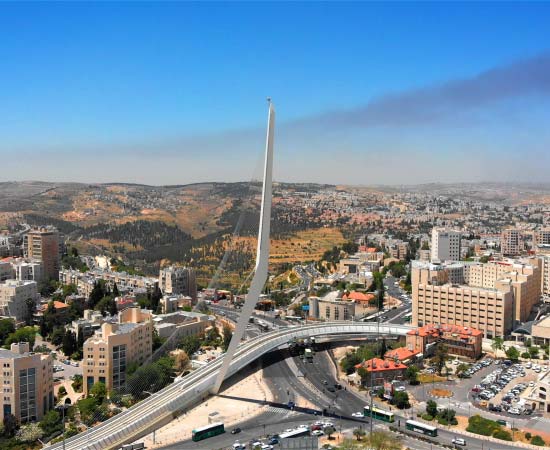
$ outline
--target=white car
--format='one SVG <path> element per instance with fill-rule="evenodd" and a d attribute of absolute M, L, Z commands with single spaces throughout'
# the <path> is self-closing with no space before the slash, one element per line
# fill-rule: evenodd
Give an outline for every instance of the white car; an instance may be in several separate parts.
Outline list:
<path fill-rule="evenodd" d="M 314 436 L 320 436 L 324 435 L 324 432 L 321 430 L 315 430 L 311 432 L 311 435 Z"/>
<path fill-rule="evenodd" d="M 466 446 L 466 441 L 462 438 L 453 438 L 452 443 L 456 445 L 465 446 Z"/>
<path fill-rule="evenodd" d="M 352 414 L 352 417 L 359 418 L 363 418 L 364 416 L 362 412 L 356 412 Z"/>
<path fill-rule="evenodd" d="M 406 390 L 406 387 L 404 386 L 397 386 L 399 387 L 395 388 L 395 391 L 398 392 L 402 392 Z"/>
<path fill-rule="evenodd" d="M 534 387 L 535 384 L 534 381 L 530 381 L 529 383 L 529 387 Z"/>

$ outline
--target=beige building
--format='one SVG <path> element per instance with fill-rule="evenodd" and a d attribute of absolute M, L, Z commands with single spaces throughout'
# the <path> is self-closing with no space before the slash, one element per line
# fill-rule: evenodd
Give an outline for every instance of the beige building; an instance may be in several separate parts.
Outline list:
<path fill-rule="evenodd" d="M 39 282 L 43 279 L 42 271 L 42 266 L 39 262 L 33 261 L 26 261 L 22 259 L 12 261 L 12 267 L 14 274 L 14 278 L 17 280 L 29 280 Z"/>
<path fill-rule="evenodd" d="M 100 329 L 95 335 L 84 342 L 83 373 L 84 394 L 88 395 L 89 391 L 94 384 L 98 382 L 104 383 L 108 392 L 112 390 L 118 390 L 126 386 L 126 371 L 128 364 L 135 362 L 141 365 L 152 353 L 152 339 L 153 333 L 152 312 L 138 308 L 127 308 L 119 313 L 116 322 L 106 322 L 102 324 Z"/>
<path fill-rule="evenodd" d="M 196 285 L 195 272 L 193 269 L 185 267 L 177 267 L 172 266 L 160 269 L 159 276 L 159 287 L 164 294 L 175 295 L 183 295 L 191 297 L 195 303 L 196 302 L 197 296 L 197 289 Z"/>
<path fill-rule="evenodd" d="M 506 256 L 515 256 L 520 255 L 523 250 L 523 243 L 521 239 L 521 231 L 518 229 L 509 228 L 502 231 L 501 234 L 501 253 Z"/>
<path fill-rule="evenodd" d="M 153 319 L 154 326 L 161 338 L 167 338 L 176 333 L 172 338 L 177 339 L 188 336 L 199 336 L 205 333 L 206 330 L 214 324 L 215 320 L 213 316 L 195 312 L 181 311 L 173 312 L 173 313 L 158 315 Z"/>
<path fill-rule="evenodd" d="M 0 349 L 0 382 L 3 388 L 3 406 L 0 410 L 0 423 L 8 413 L 15 416 L 19 423 L 41 420 L 47 411 L 54 407 L 53 379 L 53 365 L 51 356 L 33 353 L 29 353 L 29 343 L 12 344 L 10 350 Z"/>
<path fill-rule="evenodd" d="M 412 326 L 422 326 L 430 324 L 450 324 L 473 328 L 482 331 L 486 337 L 503 336 L 509 334 L 513 327 L 513 292 L 511 287 L 501 286 L 502 290 L 469 286 L 449 283 L 448 275 L 443 266 L 436 266 L 424 263 L 414 262 L 411 275 L 412 281 Z"/>
<path fill-rule="evenodd" d="M 545 246 L 550 245 L 550 228 L 542 228 L 544 229 L 540 229 L 533 232 L 533 244 L 535 247 L 541 245 L 541 246 Z"/>
<path fill-rule="evenodd" d="M 309 318 L 327 321 L 357 320 L 376 311 L 375 300 L 375 296 L 371 293 L 363 293 L 354 291 L 342 294 L 337 291 L 333 291 L 322 298 L 316 297 L 309 297 Z"/>
<path fill-rule="evenodd" d="M 0 315 L 12 317 L 18 322 L 24 321 L 27 317 L 28 310 L 26 304 L 28 298 L 36 302 L 38 298 L 37 287 L 37 283 L 34 281 L 28 281 L 8 280 L 0 285 Z"/>
<path fill-rule="evenodd" d="M 59 279 L 60 259 L 60 239 L 59 232 L 54 227 L 42 227 L 33 230 L 25 235 L 25 256 L 36 260 L 40 262 L 42 266 L 42 275 L 44 279 Z"/>

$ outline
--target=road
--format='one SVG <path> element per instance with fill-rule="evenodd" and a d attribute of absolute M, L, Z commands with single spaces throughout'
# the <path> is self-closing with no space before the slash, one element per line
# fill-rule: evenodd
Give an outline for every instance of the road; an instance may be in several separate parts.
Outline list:
<path fill-rule="evenodd" d="M 208 439 L 208 448 L 229 448 L 236 441 L 244 443 L 264 437 L 270 434 L 278 434 L 287 428 L 293 428 L 301 424 L 309 424 L 319 419 L 325 409 L 337 429 L 351 436 L 353 429 L 361 427 L 366 431 L 370 431 L 370 421 L 365 419 L 357 419 L 350 416 L 355 412 L 361 411 L 368 402 L 367 397 L 344 389 L 330 392 L 327 388 L 338 382 L 334 377 L 334 367 L 326 352 L 322 351 L 315 355 L 313 363 L 305 363 L 298 357 L 291 357 L 286 350 L 270 352 L 261 359 L 264 372 L 263 381 L 273 393 L 274 399 L 265 413 L 236 425 L 243 430 L 237 435 L 225 434 Z M 512 450 L 518 448 L 504 443 L 496 445 L 483 440 L 467 437 L 467 448 L 477 450 Z M 295 400 L 297 394 L 318 406 L 313 410 L 290 411 L 283 406 L 290 400 Z M 426 450 L 439 447 L 403 435 L 403 443 L 408 447 L 415 450 Z M 186 440 L 161 448 L 165 450 L 181 450 L 202 448 L 192 441 Z M 440 428 L 437 440 L 448 445 L 456 434 Z M 407 414 L 402 412 L 396 416 L 396 425 L 404 426 Z M 372 429 L 387 429 L 387 424 L 374 420 Z M 296 377 L 294 366 L 307 376 L 305 380 Z M 318 416 L 313 413 L 314 410 L 318 412 Z"/>

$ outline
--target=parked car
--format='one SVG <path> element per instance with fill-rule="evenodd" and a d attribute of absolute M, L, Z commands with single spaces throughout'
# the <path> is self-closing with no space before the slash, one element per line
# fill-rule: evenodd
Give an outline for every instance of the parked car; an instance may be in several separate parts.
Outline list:
<path fill-rule="evenodd" d="M 454 445 L 465 446 L 466 446 L 466 441 L 462 438 L 453 438 L 452 442 Z"/>

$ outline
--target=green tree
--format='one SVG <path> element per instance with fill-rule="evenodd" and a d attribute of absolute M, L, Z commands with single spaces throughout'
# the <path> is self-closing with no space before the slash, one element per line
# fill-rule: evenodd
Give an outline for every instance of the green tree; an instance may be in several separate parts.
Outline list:
<path fill-rule="evenodd" d="M 231 328 L 229 326 L 225 325 L 223 328 L 223 336 L 222 347 L 225 352 L 228 348 L 232 337 L 233 335 Z"/>
<path fill-rule="evenodd" d="M 332 438 L 332 436 L 336 431 L 335 427 L 330 425 L 325 427 L 324 427 L 323 431 L 325 435 L 327 435 L 329 440 L 333 439 Z"/>
<path fill-rule="evenodd" d="M 62 344 L 62 349 L 64 354 L 70 357 L 78 348 L 76 338 L 74 332 L 70 331 L 66 331 L 63 337 Z"/>
<path fill-rule="evenodd" d="M 46 436 L 50 436 L 55 433 L 62 430 L 62 426 L 60 414 L 55 410 L 51 410 L 45 414 L 42 420 L 39 424 L 43 431 Z"/>
<path fill-rule="evenodd" d="M 4 435 L 7 437 L 13 437 L 15 434 L 17 430 L 18 426 L 16 417 L 13 414 L 9 413 L 5 414 L 3 419 Z"/>
<path fill-rule="evenodd" d="M 464 363 L 460 363 L 457 367 L 456 369 L 456 373 L 459 377 L 462 373 L 463 375 L 469 368 L 469 366 L 468 365 Z"/>
<path fill-rule="evenodd" d="M 90 395 L 96 399 L 97 399 L 98 403 L 102 403 L 105 398 L 107 393 L 105 384 L 102 382 L 98 382 L 94 383 L 90 391 Z"/>
<path fill-rule="evenodd" d="M 353 430 L 353 434 L 357 439 L 359 442 L 366 434 L 366 432 L 361 428 L 356 428 Z"/>
<path fill-rule="evenodd" d="M 448 359 L 448 350 L 446 346 L 442 344 L 438 344 L 436 348 L 435 354 L 433 360 L 435 364 L 436 369 L 439 375 L 441 375 L 442 371 L 445 366 L 446 362 Z"/>
<path fill-rule="evenodd" d="M 496 352 L 498 350 L 502 350 L 504 341 L 502 337 L 498 336 L 494 337 L 491 344 L 491 348 Z"/>
<path fill-rule="evenodd" d="M 41 427 L 36 423 L 28 423 L 20 428 L 17 432 L 16 436 L 16 440 L 20 442 L 30 443 L 34 444 L 45 435 Z"/>
<path fill-rule="evenodd" d="M 434 417 L 436 417 L 437 413 L 438 413 L 437 404 L 434 400 L 428 400 L 426 407 L 426 413 L 431 416 Z"/>
<path fill-rule="evenodd" d="M 88 299 L 88 307 L 91 309 L 95 309 L 95 307 L 101 300 L 105 295 L 105 291 L 103 279 L 99 281 L 96 281 Z"/>
<path fill-rule="evenodd" d="M 34 348 L 35 339 L 36 335 L 36 331 L 34 327 L 26 326 L 16 330 L 16 331 L 10 334 L 7 338 L 5 342 L 9 347 L 12 343 L 23 342 L 28 342 L 31 349 Z"/>
<path fill-rule="evenodd" d="M 76 393 L 77 392 L 82 392 L 83 384 L 83 379 L 82 375 L 78 374 L 77 374 L 73 376 L 73 379 L 72 386 Z"/>
<path fill-rule="evenodd" d="M 408 381 L 410 385 L 415 385 L 419 384 L 418 378 L 418 374 L 420 370 L 417 366 L 413 364 L 413 365 L 409 366 L 405 372 L 405 377 Z"/>
<path fill-rule="evenodd" d="M 25 302 L 26 311 L 25 316 L 25 322 L 27 326 L 31 326 L 33 322 L 33 318 L 36 311 L 36 304 L 35 300 L 31 298 L 27 298 Z"/>
<path fill-rule="evenodd" d="M 514 346 L 510 346 L 507 350 L 506 348 L 506 354 L 507 358 L 513 361 L 518 361 L 520 354 L 518 350 Z"/>
<path fill-rule="evenodd" d="M 538 446 L 545 446 L 546 444 L 545 442 L 540 436 L 536 435 L 534 436 L 533 436 L 531 440 L 531 444 Z"/>
<path fill-rule="evenodd" d="M 120 296 L 120 293 L 116 281 L 113 286 L 113 289 L 112 294 L 115 298 Z"/>
<path fill-rule="evenodd" d="M 402 391 L 400 392 L 395 392 L 392 398 L 391 403 L 394 405 L 399 409 L 405 409 L 410 408 L 409 397 L 407 392 Z"/>
<path fill-rule="evenodd" d="M 77 407 L 80 412 L 81 420 L 89 426 L 95 422 L 94 417 L 98 409 L 99 403 L 96 398 L 92 397 L 88 397 L 83 399 L 82 399 L 77 402 Z"/>
<path fill-rule="evenodd" d="M 0 319 L 0 345 L 3 345 L 5 340 L 6 340 L 9 335 L 15 332 L 15 324 L 13 320 L 9 319 L 5 318 L 7 319 Z"/>
<path fill-rule="evenodd" d="M 54 328 L 49 337 L 50 342 L 55 346 L 59 346 L 63 344 L 63 340 L 65 336 L 65 330 L 63 327 L 59 326 L 55 328 Z M 69 356 L 69 354 L 66 355 Z"/>

